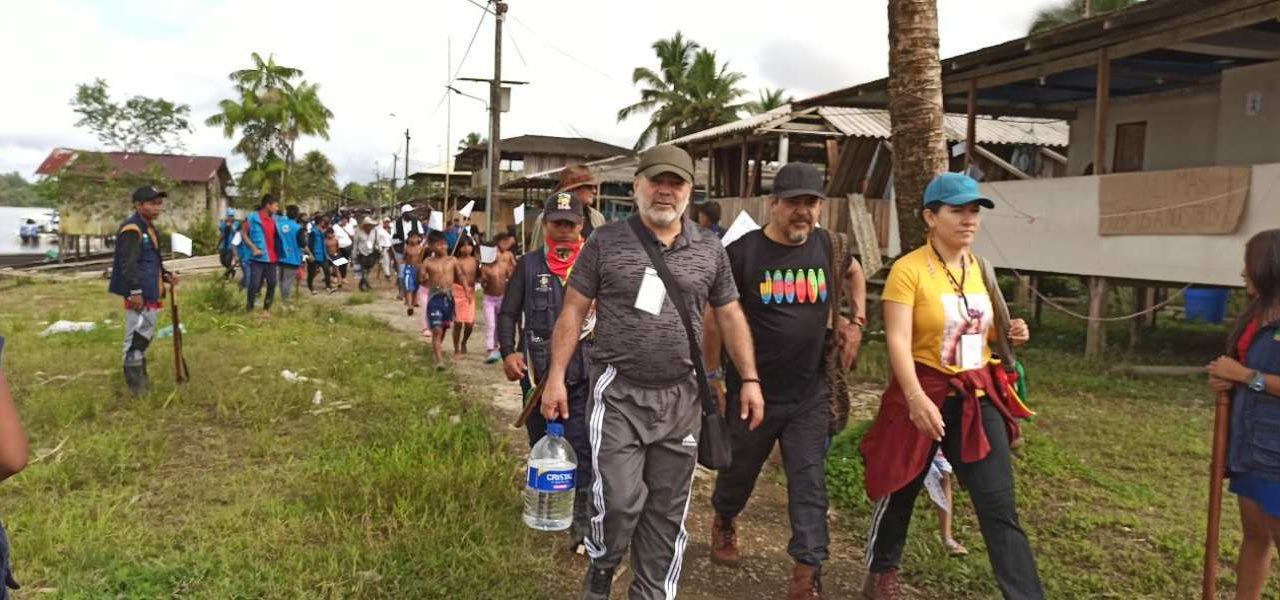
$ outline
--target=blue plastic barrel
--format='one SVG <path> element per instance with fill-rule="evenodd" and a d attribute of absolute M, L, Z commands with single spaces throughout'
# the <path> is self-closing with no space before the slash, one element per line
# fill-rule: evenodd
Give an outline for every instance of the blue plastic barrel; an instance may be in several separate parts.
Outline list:
<path fill-rule="evenodd" d="M 1225 318 L 1229 293 L 1228 289 L 1197 289 L 1193 288 L 1185 291 L 1184 295 L 1187 320 L 1201 321 L 1213 324 L 1221 324 Z"/>

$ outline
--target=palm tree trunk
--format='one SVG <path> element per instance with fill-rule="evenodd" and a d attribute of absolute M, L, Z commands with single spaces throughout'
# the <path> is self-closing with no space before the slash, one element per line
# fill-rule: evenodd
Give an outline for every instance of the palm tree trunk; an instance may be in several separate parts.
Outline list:
<path fill-rule="evenodd" d="M 924 188 L 935 175 L 947 169 L 946 147 L 943 129 L 943 102 L 936 0 L 888 0 L 889 33 L 889 70 L 888 87 L 893 153 L 892 167 L 894 195 L 903 254 L 924 242 L 924 225 L 917 212 L 921 205 Z"/>

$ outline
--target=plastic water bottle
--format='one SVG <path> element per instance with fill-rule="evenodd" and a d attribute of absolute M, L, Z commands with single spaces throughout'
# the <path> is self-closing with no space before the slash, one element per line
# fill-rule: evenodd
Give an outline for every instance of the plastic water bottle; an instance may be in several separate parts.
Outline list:
<path fill-rule="evenodd" d="M 564 428 L 562 423 L 547 423 L 546 434 L 532 448 L 528 464 L 527 479 L 524 495 L 524 507 L 523 520 L 530 528 L 546 531 L 555 531 L 568 529 L 572 525 L 577 463 L 573 447 L 563 438 Z"/>

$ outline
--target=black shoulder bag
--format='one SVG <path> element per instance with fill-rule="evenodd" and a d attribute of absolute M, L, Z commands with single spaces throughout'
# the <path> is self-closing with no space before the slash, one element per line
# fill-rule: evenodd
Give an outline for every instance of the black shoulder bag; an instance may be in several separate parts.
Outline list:
<path fill-rule="evenodd" d="M 628 223 L 647 253 L 683 323 L 687 335 L 691 359 L 695 369 L 702 415 L 697 458 L 698 463 L 712 470 L 728 469 L 732 459 L 732 448 L 727 422 L 718 409 L 708 385 L 700 347 L 693 327 L 688 305 L 685 303 L 681 289 L 665 262 L 657 239 L 641 222 L 639 216 L 631 216 Z"/>

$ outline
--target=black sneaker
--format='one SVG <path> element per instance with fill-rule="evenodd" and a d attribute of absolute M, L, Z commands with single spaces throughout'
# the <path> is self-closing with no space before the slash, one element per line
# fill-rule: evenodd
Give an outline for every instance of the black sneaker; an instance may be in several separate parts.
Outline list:
<path fill-rule="evenodd" d="M 614 573 L 614 569 L 608 569 L 598 568 L 593 565 L 588 568 L 586 585 L 588 593 L 604 598 L 608 598 L 610 594 Z"/>

